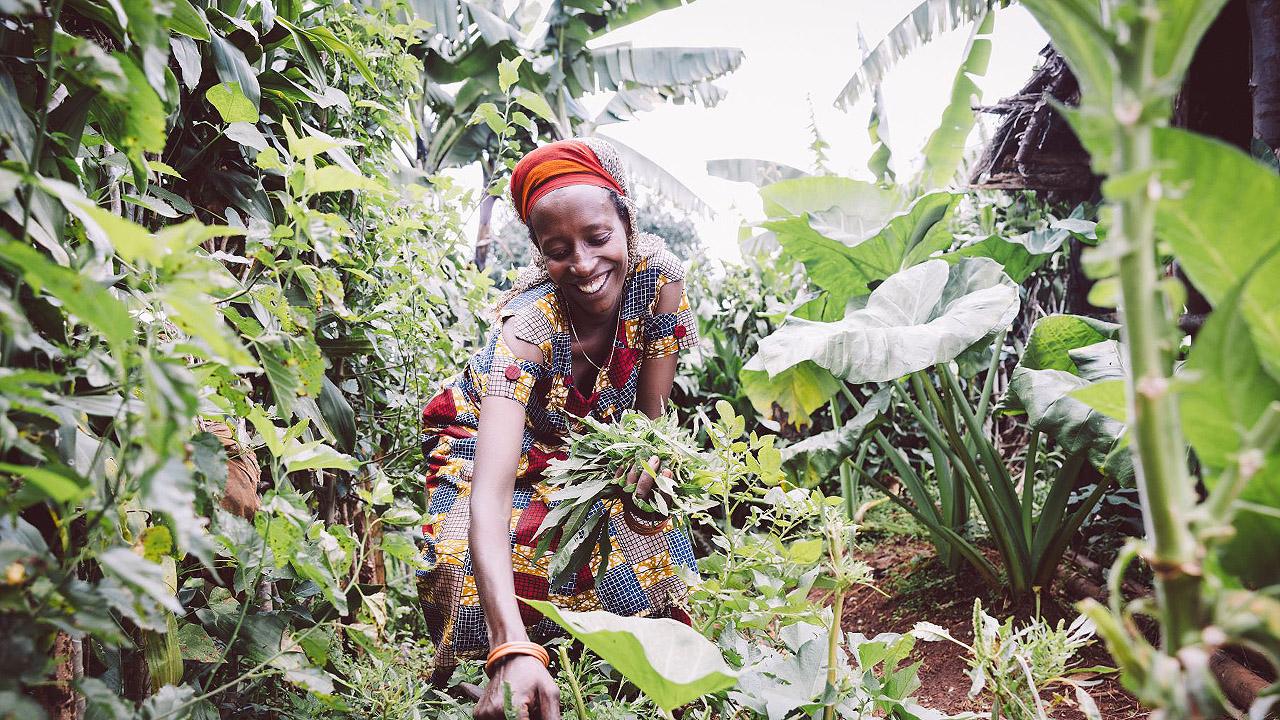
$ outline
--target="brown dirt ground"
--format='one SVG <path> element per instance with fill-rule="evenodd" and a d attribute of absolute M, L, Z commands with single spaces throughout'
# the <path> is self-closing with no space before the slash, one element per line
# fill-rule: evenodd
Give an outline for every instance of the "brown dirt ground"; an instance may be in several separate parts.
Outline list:
<path fill-rule="evenodd" d="M 972 641 L 972 610 L 975 597 L 981 600 L 988 613 L 1002 618 L 1013 611 L 987 588 L 974 572 L 952 575 L 936 561 L 933 547 L 927 542 L 895 535 L 878 542 L 869 542 L 854 554 L 872 567 L 874 587 L 856 587 L 845 599 L 842 626 L 848 632 L 861 632 L 871 636 L 881 632 L 908 632 L 918 621 L 927 620 L 948 629 L 959 641 Z M 912 659 L 924 661 L 918 674 L 922 684 L 915 697 L 921 705 L 947 712 L 990 711 L 988 698 L 969 699 L 970 682 L 965 657 L 954 644 L 943 642 L 917 642 Z M 1148 713 L 1122 686 L 1113 674 L 1089 690 L 1105 720 L 1133 720 L 1147 717 Z M 1056 720 L 1083 720 L 1069 693 L 1048 712 Z M 1081 666 L 1114 665 L 1100 642 L 1082 651 Z M 1055 701 L 1051 689 L 1043 695 L 1047 703 Z M 1045 612 L 1064 614 L 1059 608 L 1043 608 Z"/>

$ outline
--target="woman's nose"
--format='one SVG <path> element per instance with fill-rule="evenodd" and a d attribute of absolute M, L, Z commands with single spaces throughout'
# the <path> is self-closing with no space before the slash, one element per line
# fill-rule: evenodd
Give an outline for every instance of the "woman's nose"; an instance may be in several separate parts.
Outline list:
<path fill-rule="evenodd" d="M 575 251 L 569 259 L 569 264 L 568 268 L 571 274 L 580 277 L 585 278 L 589 276 L 592 270 L 591 258 L 586 254 L 580 251 Z"/>

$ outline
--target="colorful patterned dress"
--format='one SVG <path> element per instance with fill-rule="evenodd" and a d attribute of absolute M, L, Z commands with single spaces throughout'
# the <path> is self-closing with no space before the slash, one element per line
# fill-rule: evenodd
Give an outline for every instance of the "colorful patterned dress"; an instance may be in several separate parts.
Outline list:
<path fill-rule="evenodd" d="M 529 289 L 506 304 L 485 348 L 474 356 L 465 371 L 447 383 L 423 410 L 427 505 L 423 559 L 429 569 L 418 571 L 419 595 L 436 649 L 434 667 L 451 667 L 461 658 L 483 658 L 488 652 L 487 628 L 472 570 L 468 541 L 470 518 L 469 500 L 481 400 L 489 395 L 511 398 L 525 406 L 526 416 L 521 455 L 517 469 L 510 529 L 515 587 L 518 597 L 548 600 L 568 610 L 605 610 L 622 615 L 682 617 L 688 587 L 682 575 L 696 568 L 689 537 L 681 528 L 649 536 L 636 535 L 624 521 L 621 503 L 599 504 L 596 511 L 609 511 L 612 552 L 602 581 L 596 585 L 598 558 L 561 587 L 549 588 L 547 569 L 552 552 L 536 560 L 534 534 L 548 511 L 551 490 L 541 478 L 551 459 L 564 457 L 565 438 L 583 416 L 609 421 L 635 404 L 639 372 L 645 360 L 671 355 L 698 342 L 695 319 L 683 294 L 675 313 L 654 313 L 660 290 L 666 283 L 683 279 L 683 267 L 665 248 L 641 259 L 624 283 L 620 321 L 611 363 L 596 376 L 595 387 L 585 394 L 572 385 L 570 335 L 554 286 L 548 281 Z M 540 348 L 546 365 L 516 358 L 502 336 L 501 324 L 513 317 L 515 336 Z M 522 603 L 519 610 L 532 638 L 554 635 L 558 627 Z"/>

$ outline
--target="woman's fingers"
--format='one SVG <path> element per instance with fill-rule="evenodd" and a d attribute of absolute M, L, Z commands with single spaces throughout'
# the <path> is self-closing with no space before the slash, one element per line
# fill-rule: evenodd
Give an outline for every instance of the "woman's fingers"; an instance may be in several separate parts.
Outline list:
<path fill-rule="evenodd" d="M 561 720 L 561 712 L 559 692 L 558 688 L 553 681 L 549 681 L 540 688 L 540 695 L 538 705 L 541 717 L 540 720 Z"/>
<path fill-rule="evenodd" d="M 654 454 L 647 462 L 643 473 L 636 482 L 636 487 L 634 494 L 637 499 L 648 501 L 651 497 L 656 480 L 655 475 L 661 466 L 660 459 Z"/>

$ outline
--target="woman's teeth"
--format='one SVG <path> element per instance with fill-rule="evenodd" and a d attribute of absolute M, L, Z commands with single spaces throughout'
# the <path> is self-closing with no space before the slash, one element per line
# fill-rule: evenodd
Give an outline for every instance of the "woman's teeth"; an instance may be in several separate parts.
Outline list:
<path fill-rule="evenodd" d="M 612 271 L 610 271 L 584 283 L 578 284 L 577 287 L 583 295 L 592 295 L 600 291 L 605 285 Z"/>

